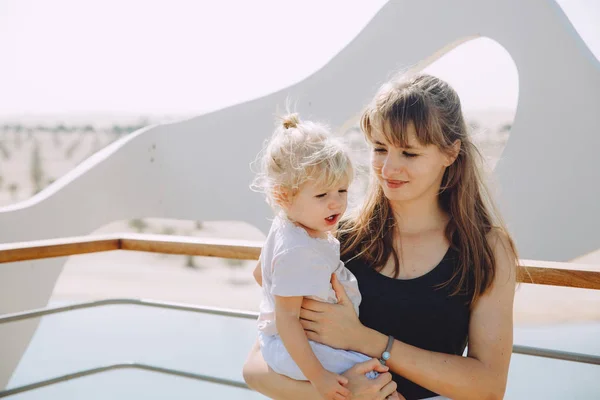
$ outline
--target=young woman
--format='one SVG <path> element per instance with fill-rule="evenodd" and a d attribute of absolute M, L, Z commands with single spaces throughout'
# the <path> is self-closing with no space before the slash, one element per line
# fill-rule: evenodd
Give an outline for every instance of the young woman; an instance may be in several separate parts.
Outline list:
<path fill-rule="evenodd" d="M 383 85 L 362 115 L 361 127 L 372 149 L 372 183 L 362 206 L 343 223 L 340 232 L 341 256 L 347 267 L 357 278 L 362 297 L 359 320 L 343 288 L 334 277 L 332 281 L 339 300 L 336 305 L 305 299 L 299 314 L 308 339 L 333 347 L 360 352 L 371 357 L 384 359 L 400 394 L 410 400 L 442 396 L 454 399 L 500 399 L 504 396 L 513 340 L 513 306 L 518 259 L 514 245 L 489 197 L 482 178 L 479 155 L 468 134 L 458 95 L 447 83 L 435 77 L 423 74 L 407 78 L 397 78 Z M 311 386 L 279 375 L 268 368 L 256 348 L 251 353 L 244 368 L 244 377 L 250 386 L 270 397 L 283 399 L 320 398 Z M 367 362 L 350 369 L 346 375 L 352 399 L 382 399 L 389 395 L 393 386 L 384 372 L 375 380 L 364 380 L 358 372 L 375 364 Z M 467 357 L 462 355 L 468 343 Z"/>

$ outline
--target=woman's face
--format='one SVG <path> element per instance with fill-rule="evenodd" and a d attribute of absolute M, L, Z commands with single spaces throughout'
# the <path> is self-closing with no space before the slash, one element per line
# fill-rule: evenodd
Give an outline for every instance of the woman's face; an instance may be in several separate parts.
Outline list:
<path fill-rule="evenodd" d="M 405 202 L 438 195 L 441 183 L 445 169 L 454 161 L 455 157 L 450 156 L 443 152 L 435 144 L 423 145 L 417 141 L 415 126 L 411 123 L 408 127 L 408 142 L 405 148 L 396 147 L 386 141 L 385 136 L 379 132 L 373 132 L 372 155 L 372 167 L 386 197 L 393 202 Z M 459 149 L 460 142 L 456 145 Z"/>

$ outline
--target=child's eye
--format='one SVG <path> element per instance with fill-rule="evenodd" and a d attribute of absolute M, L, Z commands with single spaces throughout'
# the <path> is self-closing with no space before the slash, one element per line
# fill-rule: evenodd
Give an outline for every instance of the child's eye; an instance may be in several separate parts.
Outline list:
<path fill-rule="evenodd" d="M 410 153 L 409 153 L 405 151 L 404 153 L 403 151 L 404 156 L 408 157 L 409 158 L 413 158 L 418 156 L 418 154 Z"/>
<path fill-rule="evenodd" d="M 324 198 L 326 195 L 326 193 L 322 193 L 322 194 L 317 195 L 314 197 L 319 198 Z"/>
<path fill-rule="evenodd" d="M 341 193 L 347 193 L 347 189 L 342 189 L 337 192 Z"/>
<path fill-rule="evenodd" d="M 383 153 L 387 151 L 385 148 L 374 148 L 373 151 L 377 153 Z"/>

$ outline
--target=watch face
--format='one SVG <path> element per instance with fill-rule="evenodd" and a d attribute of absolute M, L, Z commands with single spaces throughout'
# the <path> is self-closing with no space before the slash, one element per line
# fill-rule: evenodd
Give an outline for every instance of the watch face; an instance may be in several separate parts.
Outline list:
<path fill-rule="evenodd" d="M 387 361 L 390 357 L 391 356 L 389 352 L 385 352 L 382 354 L 382 358 Z"/>

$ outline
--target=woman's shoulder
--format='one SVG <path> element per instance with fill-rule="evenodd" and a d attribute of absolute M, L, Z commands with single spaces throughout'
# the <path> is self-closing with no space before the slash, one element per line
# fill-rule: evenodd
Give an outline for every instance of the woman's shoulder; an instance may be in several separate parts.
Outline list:
<path fill-rule="evenodd" d="M 488 244 L 496 256 L 501 255 L 512 255 L 516 256 L 516 251 L 514 243 L 508 232 L 504 229 L 500 227 L 492 227 L 487 233 L 485 237 Z"/>
<path fill-rule="evenodd" d="M 496 266 L 495 281 L 514 280 L 517 271 L 518 257 L 515 245 L 509 234 L 505 229 L 498 227 L 493 227 L 486 235 L 486 239 L 492 251 L 495 261 Z"/>

